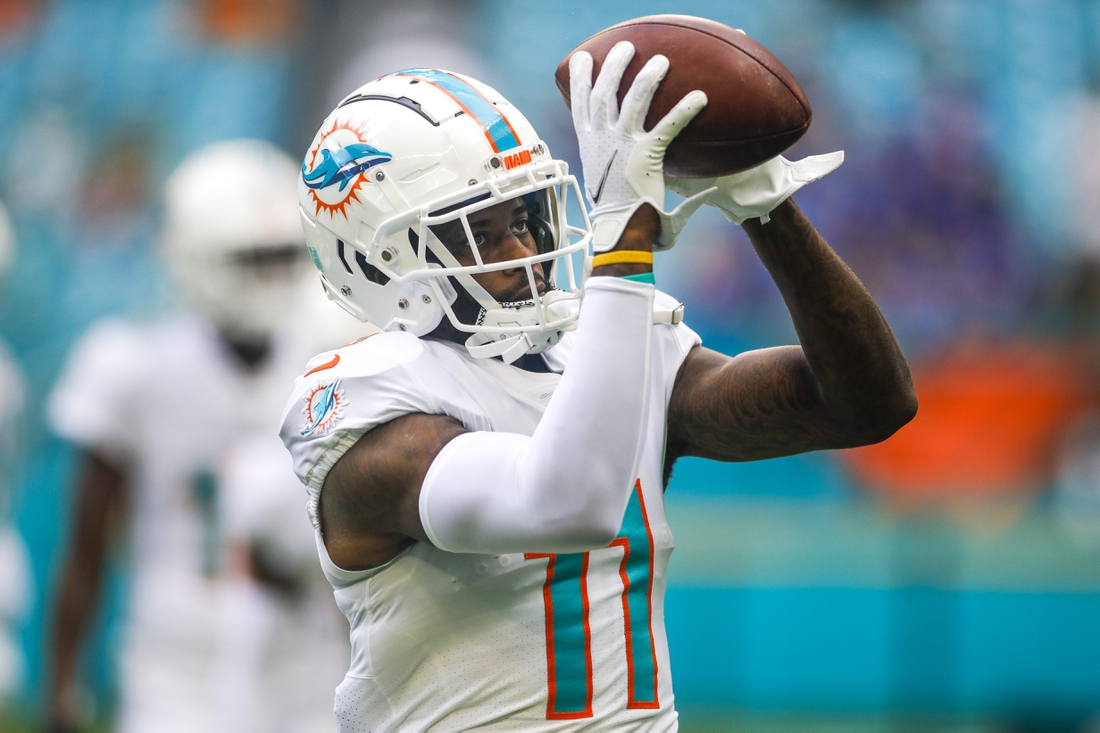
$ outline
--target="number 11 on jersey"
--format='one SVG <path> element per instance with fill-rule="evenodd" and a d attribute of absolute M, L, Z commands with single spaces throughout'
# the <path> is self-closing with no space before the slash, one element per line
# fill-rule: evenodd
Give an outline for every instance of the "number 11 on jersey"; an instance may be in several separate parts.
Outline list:
<path fill-rule="evenodd" d="M 547 719 L 578 719 L 592 716 L 593 681 L 587 579 L 591 552 L 575 554 L 525 554 L 526 559 L 548 558 L 547 575 L 543 593 L 546 617 L 548 688 Z M 659 707 L 657 687 L 657 662 L 652 629 L 652 584 L 654 547 L 640 481 L 637 480 L 618 536 L 608 547 L 622 547 L 619 575 L 623 584 L 622 601 L 628 681 L 627 709 L 654 709 Z"/>

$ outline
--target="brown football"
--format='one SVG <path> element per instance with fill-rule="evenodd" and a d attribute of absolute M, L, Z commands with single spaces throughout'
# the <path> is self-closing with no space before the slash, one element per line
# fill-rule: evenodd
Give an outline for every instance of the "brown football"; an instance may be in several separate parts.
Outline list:
<path fill-rule="evenodd" d="M 681 177 L 711 177 L 744 171 L 785 151 L 805 133 L 811 123 L 811 109 L 803 91 L 785 66 L 761 45 L 741 31 L 707 19 L 680 15 L 654 15 L 623 22 L 591 36 L 561 61 L 556 72 L 556 82 L 566 104 L 570 104 L 568 59 L 577 51 L 587 51 L 594 59 L 594 81 L 609 50 L 620 41 L 630 41 L 637 51 L 626 70 L 618 94 L 620 105 L 635 75 L 652 56 L 663 53 L 670 61 L 670 69 L 656 92 L 644 124 L 647 131 L 691 90 L 699 89 L 707 93 L 708 103 L 702 112 L 686 126 L 666 150 L 665 171 Z"/>

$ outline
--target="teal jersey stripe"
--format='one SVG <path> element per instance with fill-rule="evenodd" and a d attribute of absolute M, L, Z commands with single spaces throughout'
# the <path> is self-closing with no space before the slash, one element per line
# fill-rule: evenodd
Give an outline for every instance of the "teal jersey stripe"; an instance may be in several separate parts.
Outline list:
<path fill-rule="evenodd" d="M 494 152 L 500 152 L 517 147 L 521 144 L 507 120 L 492 103 L 473 87 L 461 79 L 448 73 L 433 69 L 410 69 L 396 72 L 396 75 L 412 76 L 428 82 L 445 91 L 457 101 L 475 121 L 483 127 Z"/>
<path fill-rule="evenodd" d="M 556 693 L 552 712 L 556 714 L 583 713 L 587 711 L 591 697 L 590 683 L 591 675 L 588 646 L 591 642 L 583 627 L 588 618 L 585 607 L 586 594 L 582 593 L 581 578 L 586 568 L 587 553 L 573 554 L 558 554 L 554 556 L 554 578 L 551 587 L 553 611 L 553 638 L 554 678 L 552 682 Z"/>
<path fill-rule="evenodd" d="M 628 585 L 625 592 L 629 612 L 628 653 L 631 657 L 630 703 L 657 703 L 655 652 L 651 629 L 650 598 L 650 565 L 653 553 L 652 540 L 649 533 L 639 498 L 640 486 L 636 485 L 628 505 L 619 536 L 627 538 L 626 556 L 624 562 Z"/>

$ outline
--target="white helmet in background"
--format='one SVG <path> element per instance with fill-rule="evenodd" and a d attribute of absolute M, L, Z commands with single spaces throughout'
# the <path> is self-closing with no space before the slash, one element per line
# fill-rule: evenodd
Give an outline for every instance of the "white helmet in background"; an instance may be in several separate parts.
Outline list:
<path fill-rule="evenodd" d="M 265 339 L 292 313 L 300 299 L 309 268 L 302 246 L 303 240 L 295 190 L 298 165 L 277 147 L 265 141 L 244 139 L 211 143 L 187 157 L 166 182 L 164 217 L 161 244 L 170 270 L 188 302 L 207 315 L 225 336 L 247 340 Z"/>
<path fill-rule="evenodd" d="M 583 226 L 571 226 L 565 218 L 569 191 L 581 203 L 580 188 L 563 161 L 554 160 L 526 118 L 495 90 L 471 78 L 435 69 L 411 69 L 384 76 L 357 89 L 327 117 L 306 153 L 297 188 L 308 248 L 330 297 L 358 318 L 386 330 L 404 330 L 419 336 L 433 331 L 446 316 L 457 329 L 471 334 L 465 344 L 474 357 L 502 356 L 508 362 L 526 353 L 539 353 L 557 342 L 562 332 L 575 326 L 581 271 L 572 254 L 586 252 L 590 238 L 588 220 L 582 204 Z M 485 265 L 467 221 L 470 214 L 516 198 L 524 202 L 538 251 L 534 256 Z M 470 275 L 522 267 L 527 273 L 531 297 L 513 302 L 498 302 Z M 436 235 L 439 225 L 460 221 L 476 265 L 463 267 Z M 457 298 L 456 286 L 465 290 L 481 310 L 461 317 L 453 307 Z M 540 268 L 551 289 L 540 295 L 534 269 Z"/>

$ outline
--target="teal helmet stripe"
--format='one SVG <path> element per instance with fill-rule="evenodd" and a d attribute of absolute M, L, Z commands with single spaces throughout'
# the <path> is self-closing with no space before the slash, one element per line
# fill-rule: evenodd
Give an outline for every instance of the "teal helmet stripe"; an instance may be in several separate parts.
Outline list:
<path fill-rule="evenodd" d="M 461 78 L 446 72 L 434 69 L 410 69 L 397 72 L 393 75 L 414 77 L 429 83 L 445 92 L 476 122 L 484 129 L 486 137 L 495 153 L 518 147 L 521 144 L 515 131 L 501 112 L 475 88 Z"/>

